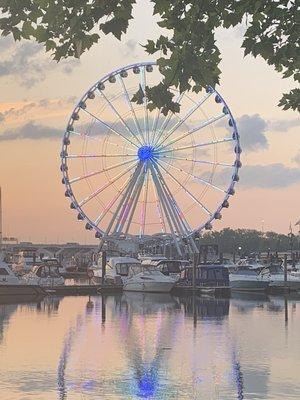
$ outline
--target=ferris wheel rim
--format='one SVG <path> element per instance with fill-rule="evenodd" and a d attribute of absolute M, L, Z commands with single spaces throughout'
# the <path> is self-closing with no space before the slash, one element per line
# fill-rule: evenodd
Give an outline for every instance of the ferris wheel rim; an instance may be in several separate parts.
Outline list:
<path fill-rule="evenodd" d="M 130 69 L 158 65 L 153 61 L 148 61 L 144 62 L 139 62 L 131 64 L 118 68 L 107 74 L 100 79 L 89 88 L 79 100 L 74 108 L 68 121 L 67 128 L 63 136 L 61 156 L 61 169 L 63 176 L 62 182 L 66 188 L 65 196 L 71 199 L 70 208 L 78 210 L 78 219 L 86 221 L 86 229 L 96 229 L 96 237 L 103 237 L 105 233 L 87 214 L 82 208 L 85 203 L 78 202 L 73 192 L 72 187 L 74 179 L 69 180 L 67 156 L 68 139 L 70 135 L 69 128 L 73 126 L 74 121 L 73 114 L 82 111 L 81 104 L 87 100 L 90 93 L 97 91 L 100 84 L 106 82 L 113 77 L 119 75 L 124 71 L 132 70 Z M 238 173 L 241 166 L 240 157 L 241 150 L 238 130 L 236 124 L 235 120 L 229 107 L 224 99 L 216 89 L 208 85 L 206 89 L 207 94 L 214 95 L 223 106 L 223 110 L 227 109 L 225 114 L 229 116 L 230 125 L 233 129 L 232 139 L 230 140 L 235 142 L 235 159 L 233 164 L 223 164 L 233 168 L 233 174 L 231 180 L 227 189 L 224 193 L 224 197 L 217 207 L 215 211 L 209 213 L 209 218 L 195 228 L 191 229 L 185 236 L 190 237 L 196 233 L 205 229 L 211 229 L 211 224 L 213 220 L 220 219 L 220 213 L 223 208 L 227 208 L 226 203 L 230 197 L 234 192 L 234 188 L 237 181 Z M 165 146 L 160 149 L 160 152 L 174 151 L 165 148 Z M 173 127 L 168 137 L 164 139 L 161 145 L 171 136 Z M 135 142 L 129 143 L 140 150 Z M 211 163 L 206 161 L 196 160 L 196 162 Z M 222 165 L 222 163 L 212 163 L 210 164 L 215 164 Z M 214 186 L 208 182 L 204 182 L 209 185 Z M 142 147 L 147 148 L 146 143 Z M 108 129 L 112 128 L 109 124 Z M 158 161 L 165 162 L 163 159 Z M 133 166 L 137 167 L 136 162 Z M 93 139 L 91 136 L 87 139 Z"/>

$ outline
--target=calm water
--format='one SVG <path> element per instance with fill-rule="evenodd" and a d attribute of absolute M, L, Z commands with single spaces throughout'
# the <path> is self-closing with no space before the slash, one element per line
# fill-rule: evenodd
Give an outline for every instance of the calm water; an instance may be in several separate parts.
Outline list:
<path fill-rule="evenodd" d="M 101 399 L 186 399 L 221 400 L 234 399 L 300 399 L 300 297 L 286 301 L 279 297 L 236 296 L 230 300 L 216 300 L 208 298 L 179 298 L 168 295 L 149 295 L 127 293 L 122 295 L 101 297 L 49 297 L 38 303 L 0 304 L 0 400 Z"/>

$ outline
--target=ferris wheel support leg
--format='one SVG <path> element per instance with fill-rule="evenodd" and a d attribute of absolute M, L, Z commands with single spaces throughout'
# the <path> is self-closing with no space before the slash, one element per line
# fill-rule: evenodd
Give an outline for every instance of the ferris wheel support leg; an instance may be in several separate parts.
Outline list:
<path fill-rule="evenodd" d="M 162 199 L 162 200 L 166 206 L 167 209 L 170 217 L 173 223 L 175 229 L 178 233 L 182 233 L 180 228 L 180 224 L 174 211 L 175 211 L 173 206 L 165 191 L 165 190 L 164 186 L 160 180 L 159 178 L 158 180 L 160 187 L 160 192 Z"/>
<path fill-rule="evenodd" d="M 138 170 L 137 170 L 133 176 L 129 186 L 124 194 L 123 198 L 122 198 L 120 203 L 121 203 L 122 208 L 120 208 L 114 218 L 118 220 L 117 221 L 114 228 L 113 234 L 120 234 L 124 223 L 125 223 L 126 219 L 125 215 L 129 213 L 129 209 L 131 206 L 131 196 L 134 189 L 138 180 L 140 179 L 141 166 L 140 165 Z"/>
<path fill-rule="evenodd" d="M 161 189 L 160 184 L 157 177 L 156 176 L 156 172 L 153 167 L 154 166 L 150 165 L 151 172 L 153 180 L 157 190 L 163 209 L 165 215 L 169 225 L 171 232 L 172 237 L 179 255 L 182 256 L 182 252 L 176 238 L 175 231 L 173 227 L 173 223 L 175 227 L 176 230 L 176 225 L 172 220 L 171 215 L 169 215 L 169 210 L 167 204 L 168 203 L 165 203 L 164 195 Z"/>
<path fill-rule="evenodd" d="M 199 252 L 199 250 L 192 236 L 191 235 L 188 239 L 189 242 L 192 248 L 192 253 L 194 253 L 198 254 Z"/>
<path fill-rule="evenodd" d="M 133 187 L 129 194 L 127 199 L 126 200 L 127 206 L 125 203 L 125 206 L 122 211 L 120 215 L 119 223 L 116 229 L 115 233 L 120 234 L 122 233 L 123 228 L 126 224 L 126 217 L 128 217 L 129 215 L 126 232 L 128 232 L 130 225 L 135 209 L 139 196 L 141 190 L 143 185 L 144 177 L 143 171 L 141 170 L 139 175 L 137 179 L 134 183 Z"/>
<path fill-rule="evenodd" d="M 144 237 L 145 229 L 146 215 L 147 209 L 146 205 L 147 205 L 148 194 L 149 180 L 149 175 L 148 164 L 146 161 L 144 173 L 143 188 L 143 200 L 141 205 L 140 214 L 140 219 L 141 223 L 140 230 L 140 239 L 143 235 Z"/>
<path fill-rule="evenodd" d="M 123 195 L 111 220 L 107 228 L 105 235 L 108 236 L 111 229 L 119 213 L 122 206 L 122 204 L 124 208 L 124 202 L 127 198 L 129 193 L 130 194 L 131 193 L 133 186 L 136 181 L 141 169 L 141 165 L 139 163 L 138 165 L 132 176 L 132 178 L 126 190 Z"/>
<path fill-rule="evenodd" d="M 187 236 L 190 234 L 191 230 L 188 223 L 184 217 L 183 213 L 181 212 L 179 207 L 175 199 L 164 178 L 159 170 L 156 165 L 154 166 L 157 172 L 159 178 L 162 184 L 162 187 L 165 193 L 166 200 L 167 199 L 169 199 L 171 209 L 177 222 L 178 228 L 181 233 L 183 236 Z"/>
<path fill-rule="evenodd" d="M 125 232 L 125 236 L 128 233 L 132 220 L 134 214 L 138 201 L 142 188 L 142 185 L 139 185 L 137 192 L 135 196 L 135 198 L 130 214 L 127 224 L 127 225 Z"/>

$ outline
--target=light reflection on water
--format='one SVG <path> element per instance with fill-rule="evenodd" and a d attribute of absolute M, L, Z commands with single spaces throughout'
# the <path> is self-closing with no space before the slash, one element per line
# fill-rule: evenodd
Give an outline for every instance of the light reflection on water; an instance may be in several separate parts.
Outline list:
<path fill-rule="evenodd" d="M 194 297 L 175 297 L 163 294 L 125 293 L 121 295 L 98 297 L 49 297 L 39 302 L 16 304 L 0 304 L 0 400 L 97 399 L 181 399 L 225 399 L 300 399 L 300 297 L 291 298 L 269 297 L 262 295 L 235 294 L 231 300 Z"/>

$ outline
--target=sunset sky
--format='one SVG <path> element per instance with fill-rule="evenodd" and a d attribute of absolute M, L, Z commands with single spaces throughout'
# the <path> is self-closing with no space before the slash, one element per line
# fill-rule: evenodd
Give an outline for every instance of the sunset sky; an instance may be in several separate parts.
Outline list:
<path fill-rule="evenodd" d="M 84 55 L 80 60 L 69 59 L 56 64 L 39 44 L 27 41 L 16 44 L 10 37 L 0 39 L 0 83 L 1 87 L 0 108 L 0 182 L 3 198 L 3 235 L 16 236 L 20 241 L 47 242 L 57 242 L 76 241 L 84 243 L 95 243 L 94 232 L 87 232 L 70 209 L 61 183 L 60 158 L 61 139 L 69 117 L 78 98 L 95 82 L 109 71 L 121 66 L 149 59 L 141 46 L 149 38 L 156 37 L 160 32 L 152 16 L 151 6 L 148 1 L 140 1 L 135 8 L 134 17 L 127 34 L 121 42 L 110 36 L 102 35 L 101 42 Z M 299 129 L 300 121 L 297 113 L 292 111 L 282 111 L 277 105 L 282 94 L 294 86 L 294 82 L 284 79 L 260 58 L 244 57 L 241 49 L 243 26 L 234 29 L 217 31 L 218 44 L 222 53 L 220 92 L 228 103 L 236 119 L 241 137 L 243 166 L 235 195 L 232 199 L 230 208 L 224 212 L 223 219 L 213 225 L 216 230 L 225 227 L 264 229 L 287 233 L 291 221 L 293 225 L 300 217 L 299 195 L 300 183 L 300 162 Z"/>

